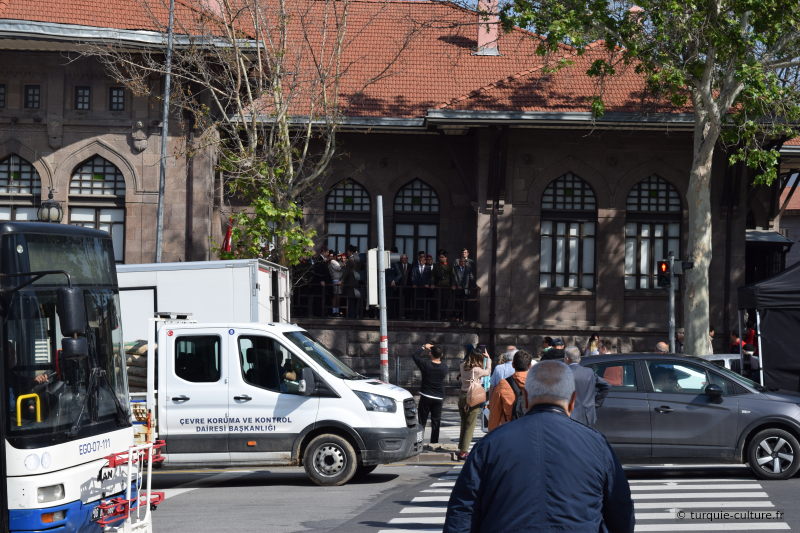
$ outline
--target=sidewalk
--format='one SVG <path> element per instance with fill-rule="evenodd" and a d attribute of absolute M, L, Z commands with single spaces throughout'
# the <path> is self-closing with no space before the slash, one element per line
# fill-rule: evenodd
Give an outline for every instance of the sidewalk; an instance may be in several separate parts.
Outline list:
<path fill-rule="evenodd" d="M 418 457 L 418 462 L 455 462 L 452 457 L 453 453 L 458 451 L 458 443 L 460 431 L 460 418 L 456 403 L 445 401 L 442 411 L 442 417 L 438 447 L 440 447 L 441 451 L 422 451 Z M 473 444 L 484 435 L 479 419 L 474 432 L 472 442 Z M 431 428 L 430 420 L 429 419 L 425 429 L 423 443 L 429 445 Z"/>

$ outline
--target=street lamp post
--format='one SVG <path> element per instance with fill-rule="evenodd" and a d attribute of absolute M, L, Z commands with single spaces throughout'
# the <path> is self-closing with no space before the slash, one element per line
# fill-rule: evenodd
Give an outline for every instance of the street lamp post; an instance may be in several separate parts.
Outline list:
<path fill-rule="evenodd" d="M 63 217 L 63 209 L 58 201 L 54 200 L 52 187 L 49 191 L 47 200 L 42 201 L 37 211 L 37 216 L 38 220 L 43 222 L 60 223 Z"/>

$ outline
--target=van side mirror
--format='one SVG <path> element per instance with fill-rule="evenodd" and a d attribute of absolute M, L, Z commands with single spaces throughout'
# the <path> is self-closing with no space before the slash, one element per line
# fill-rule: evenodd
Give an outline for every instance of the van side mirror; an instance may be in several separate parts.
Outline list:
<path fill-rule="evenodd" d="M 719 400 L 722 396 L 723 391 L 719 385 L 711 383 L 706 386 L 704 390 L 705 394 L 713 400 Z"/>
<path fill-rule="evenodd" d="M 59 316 L 60 327 L 63 335 L 67 337 L 84 334 L 88 326 L 86 308 L 83 290 L 76 287 L 63 287 L 58 290 L 57 297 L 57 312 Z"/>
<path fill-rule="evenodd" d="M 310 396 L 314 393 L 316 389 L 316 385 L 314 373 L 312 369 L 308 367 L 304 367 L 302 373 L 302 379 L 299 385 L 299 391 L 302 395 L 306 396 Z"/>

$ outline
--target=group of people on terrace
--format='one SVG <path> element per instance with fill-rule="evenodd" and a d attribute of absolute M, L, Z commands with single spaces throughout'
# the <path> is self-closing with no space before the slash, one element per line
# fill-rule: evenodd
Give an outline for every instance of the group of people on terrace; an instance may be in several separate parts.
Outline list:
<path fill-rule="evenodd" d="M 477 319 L 477 303 L 476 264 L 468 249 L 463 248 L 453 265 L 446 250 L 438 250 L 436 257 L 423 250 L 418 251 L 412 262 L 407 254 L 400 254 L 398 261 L 391 264 L 385 271 L 389 319 L 429 320 L 449 320 L 460 321 Z M 295 269 L 294 276 L 296 288 L 294 302 L 297 315 L 362 318 L 372 312 L 366 308 L 366 296 L 367 272 L 366 256 L 353 245 L 349 245 L 345 251 L 340 252 L 323 248 L 313 257 L 303 259 Z"/>

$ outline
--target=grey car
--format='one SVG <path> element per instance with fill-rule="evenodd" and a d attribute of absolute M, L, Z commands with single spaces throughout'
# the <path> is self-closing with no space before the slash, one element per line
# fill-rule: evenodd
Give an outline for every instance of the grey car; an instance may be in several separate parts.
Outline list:
<path fill-rule="evenodd" d="M 768 391 L 756 383 L 730 371 L 696 357 L 654 354 L 619 354 L 584 358 L 582 363 L 610 383 L 611 389 L 598 413 L 597 429 L 604 433 L 622 461 L 626 463 L 748 463 L 758 477 L 764 479 L 786 479 L 792 477 L 800 467 L 800 395 Z"/>

